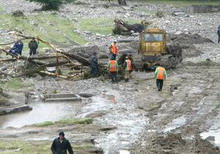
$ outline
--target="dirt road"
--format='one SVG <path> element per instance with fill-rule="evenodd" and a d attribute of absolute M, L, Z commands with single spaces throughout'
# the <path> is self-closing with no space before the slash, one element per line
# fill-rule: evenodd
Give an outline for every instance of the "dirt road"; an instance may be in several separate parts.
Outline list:
<path fill-rule="evenodd" d="M 211 146 L 211 144 L 206 141 L 201 140 L 200 133 L 208 129 L 214 122 L 213 118 L 219 114 L 218 107 L 220 95 L 219 88 L 219 76 L 220 74 L 219 63 L 215 63 L 210 61 L 218 61 L 215 56 L 219 56 L 219 51 L 214 50 L 216 46 L 214 45 L 208 45 L 204 48 L 204 44 L 201 51 L 206 52 L 206 56 L 202 55 L 198 57 L 185 59 L 182 66 L 170 73 L 164 89 L 159 95 L 160 99 L 155 109 L 150 110 L 141 105 L 141 108 L 146 111 L 146 116 L 150 117 L 150 120 L 142 139 L 134 148 L 134 153 L 211 153 L 220 153 L 218 149 Z M 149 96 L 155 95 L 154 91 L 146 90 L 146 94 L 138 97 L 144 97 L 147 102 Z M 204 57 L 208 58 L 211 53 L 210 59 L 205 60 Z M 206 51 L 206 49 L 212 47 L 212 50 Z M 151 103 L 155 105 L 155 102 Z M 196 63 L 188 63 L 192 62 Z"/>
<path fill-rule="evenodd" d="M 31 92 L 37 96 L 47 93 L 73 93 L 78 94 L 83 92 L 93 94 L 92 98 L 84 98 L 80 105 L 75 106 L 77 111 L 72 118 L 92 118 L 94 123 L 87 125 L 55 125 L 44 127 L 27 126 L 20 128 L 0 128 L 0 139 L 6 143 L 11 143 L 15 140 L 22 142 L 31 141 L 32 144 L 44 147 L 46 153 L 50 153 L 49 147 L 53 138 L 56 137 L 60 130 L 64 130 L 73 145 L 81 144 L 81 148 L 74 146 L 78 153 L 102 153 L 102 148 L 106 154 L 115 154 L 120 152 L 120 150 L 129 150 L 131 153 L 144 154 L 166 153 L 171 154 L 189 154 L 204 153 L 211 154 L 220 153 L 220 151 L 207 141 L 201 139 L 200 133 L 207 131 L 214 125 L 219 131 L 219 103 L 220 93 L 219 89 L 220 85 L 220 46 L 215 44 L 197 44 L 193 50 L 198 51 L 192 58 L 189 53 L 177 69 L 168 71 L 168 78 L 165 82 L 164 88 L 162 92 L 157 91 L 153 77 L 154 73 L 138 72 L 133 72 L 133 78 L 128 84 L 121 81 L 117 84 L 112 84 L 107 80 L 100 78 L 78 81 L 58 80 L 48 77 L 25 78 L 25 82 L 35 85 Z M 155 24 L 173 33 L 197 33 L 204 37 L 207 37 L 216 42 L 216 36 L 215 29 L 218 25 L 219 13 L 213 14 L 197 14 L 184 17 L 176 17 L 168 15 L 163 18 L 156 18 L 151 14 L 148 19 L 154 19 Z M 66 5 L 61 10 L 61 15 L 65 13 L 65 17 L 79 17 L 88 15 L 92 17 L 97 17 L 111 15 L 115 17 L 125 18 L 129 17 L 142 19 L 143 15 L 148 16 L 146 12 L 138 12 L 142 9 L 156 10 L 161 5 L 156 6 L 147 4 L 137 6 L 135 10 L 139 13 L 134 14 L 131 8 L 122 12 L 104 8 L 100 5 L 88 9 L 88 5 Z M 14 146 L 4 147 L 0 147 L 0 152 L 15 152 L 24 153 L 22 148 L 18 146 Z M 97 41 L 95 35 L 90 37 L 85 35 L 90 41 L 99 44 L 105 39 Z M 34 7 L 25 11 L 29 13 L 37 6 L 33 3 L 29 3 L 25 2 L 28 6 L 22 5 L 21 7 L 30 8 L 29 5 L 33 5 Z M 13 12 L 19 1 L 13 1 L 15 4 L 11 7 L 9 12 Z M 3 6 L 7 6 L 12 4 L 2 2 Z M 113 39 L 112 36 L 105 36 L 102 38 Z M 39 144 L 39 141 L 46 141 L 46 144 Z M 165 11 L 170 10 L 171 6 L 167 6 Z M 186 49 L 184 53 L 192 51 L 191 49 Z M 73 11 L 80 9 L 74 16 Z M 121 10 L 120 6 L 113 9 Z"/>

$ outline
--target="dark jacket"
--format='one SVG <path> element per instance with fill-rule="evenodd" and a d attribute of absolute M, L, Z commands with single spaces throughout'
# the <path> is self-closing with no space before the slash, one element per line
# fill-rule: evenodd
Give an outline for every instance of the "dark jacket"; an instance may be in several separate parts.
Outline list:
<path fill-rule="evenodd" d="M 94 68 L 98 67 L 98 59 L 96 55 L 92 55 L 89 60 L 90 64 L 91 67 Z"/>
<path fill-rule="evenodd" d="M 31 40 L 28 45 L 29 45 L 30 50 L 36 50 L 38 48 L 38 44 L 35 40 Z"/>
<path fill-rule="evenodd" d="M 21 55 L 22 54 L 23 44 L 21 41 L 17 41 L 19 42 L 16 42 L 12 48 L 10 49 L 9 53 L 16 54 L 20 54 Z"/>
<path fill-rule="evenodd" d="M 70 143 L 67 139 L 64 138 L 63 142 L 61 144 L 60 139 L 59 137 L 55 139 L 54 140 L 52 144 L 51 149 L 51 150 L 53 154 L 67 154 L 67 149 L 69 153 L 70 154 L 74 154 L 73 150 Z"/>

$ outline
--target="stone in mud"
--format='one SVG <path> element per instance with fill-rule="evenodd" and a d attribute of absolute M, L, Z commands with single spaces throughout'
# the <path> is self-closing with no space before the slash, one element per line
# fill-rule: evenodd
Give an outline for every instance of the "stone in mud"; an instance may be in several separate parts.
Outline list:
<path fill-rule="evenodd" d="M 113 130 L 118 128 L 115 126 L 103 126 L 98 130 L 103 131 L 108 131 Z"/>
<path fill-rule="evenodd" d="M 23 17 L 24 15 L 23 11 L 19 10 L 16 11 L 11 14 L 15 17 Z"/>
<path fill-rule="evenodd" d="M 94 96 L 94 94 L 92 93 L 81 92 L 80 94 L 79 92 L 79 96 L 87 98 Z"/>
<path fill-rule="evenodd" d="M 107 112 L 105 111 L 98 111 L 91 113 L 85 116 L 85 117 L 90 118 L 102 117 L 103 116 L 107 114 Z"/>
<path fill-rule="evenodd" d="M 32 110 L 32 107 L 25 105 L 21 106 L 20 106 L 5 108 L 0 108 L 0 115 L 3 115 L 13 113 L 21 112 L 25 111 Z"/>

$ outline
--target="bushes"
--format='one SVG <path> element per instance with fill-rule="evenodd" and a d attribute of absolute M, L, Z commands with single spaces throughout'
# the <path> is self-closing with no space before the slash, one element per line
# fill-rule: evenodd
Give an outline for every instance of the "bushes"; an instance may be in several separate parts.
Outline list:
<path fill-rule="evenodd" d="M 74 2 L 74 0 L 29 0 L 27 1 L 34 2 L 38 2 L 42 4 L 43 6 L 42 5 L 42 10 L 58 10 L 60 6 L 64 3 L 67 3 Z"/>

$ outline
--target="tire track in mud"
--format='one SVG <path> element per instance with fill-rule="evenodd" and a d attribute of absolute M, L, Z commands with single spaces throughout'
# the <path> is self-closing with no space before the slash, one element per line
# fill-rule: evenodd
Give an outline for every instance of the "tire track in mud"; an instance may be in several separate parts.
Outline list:
<path fill-rule="evenodd" d="M 175 138 L 174 142 L 178 142 L 176 146 L 170 149 L 169 144 L 168 152 L 175 153 L 184 153 L 180 151 L 183 149 L 188 150 L 184 148 L 185 144 L 185 139 L 187 139 L 193 144 L 188 145 L 192 150 L 185 153 L 197 153 L 201 144 L 207 146 L 206 152 L 208 151 L 212 153 L 218 153 L 219 151 L 212 147 L 212 145 L 206 141 L 201 140 L 199 135 L 201 131 L 210 127 L 212 117 L 216 116 L 216 111 L 215 111 L 217 100 L 219 100 L 220 93 L 219 90 L 220 83 L 218 77 L 220 74 L 220 70 L 217 66 L 215 67 L 210 67 L 202 66 L 204 67 L 194 66 L 188 66 L 177 69 L 172 75 L 171 80 L 175 80 L 175 78 L 179 78 L 180 80 L 176 89 L 168 98 L 164 97 L 164 100 L 160 108 L 151 111 L 146 115 L 150 116 L 150 120 L 149 124 L 146 128 L 146 132 L 144 136 L 138 144 L 134 146 L 133 153 L 158 153 L 156 152 L 162 153 L 166 152 L 167 148 L 159 145 L 157 149 L 155 149 L 156 145 L 163 139 L 157 140 L 158 137 L 163 136 L 167 134 L 179 134 L 180 136 L 173 136 L 170 138 Z M 168 90 L 173 86 L 171 81 L 164 90 Z M 167 139 L 170 140 L 169 136 Z"/>

